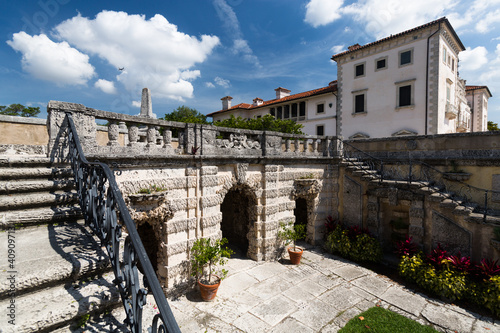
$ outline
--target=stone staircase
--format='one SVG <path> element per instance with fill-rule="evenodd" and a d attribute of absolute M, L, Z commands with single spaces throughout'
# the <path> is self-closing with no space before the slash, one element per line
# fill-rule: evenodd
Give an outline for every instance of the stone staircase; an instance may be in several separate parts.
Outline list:
<path fill-rule="evenodd" d="M 347 171 L 363 180 L 378 186 L 385 186 L 389 187 L 402 186 L 408 187 L 413 190 L 421 194 L 428 196 L 429 200 L 434 202 L 438 202 L 441 207 L 452 210 L 453 214 L 463 216 L 474 222 L 481 222 L 483 219 L 483 214 L 474 213 L 474 209 L 478 206 L 470 202 L 466 203 L 462 202 L 453 197 L 453 193 L 444 193 L 439 187 L 435 186 L 428 182 L 417 180 L 409 182 L 406 180 L 399 180 L 383 179 L 381 182 L 381 175 L 377 170 L 373 170 L 370 166 L 356 158 L 344 158 L 341 164 L 345 167 Z M 498 222 L 499 218 L 488 216 L 487 219 L 492 219 Z"/>
<path fill-rule="evenodd" d="M 105 252 L 100 246 L 98 240 L 82 222 L 71 171 L 66 165 L 53 166 L 47 157 L 40 155 L 2 155 L 0 159 L 0 259 L 0 307 L 4 310 L 0 320 L 0 332 L 68 332 L 77 330 L 93 317 L 109 312 L 121 304 L 117 290 L 112 282 L 114 278 Z"/>

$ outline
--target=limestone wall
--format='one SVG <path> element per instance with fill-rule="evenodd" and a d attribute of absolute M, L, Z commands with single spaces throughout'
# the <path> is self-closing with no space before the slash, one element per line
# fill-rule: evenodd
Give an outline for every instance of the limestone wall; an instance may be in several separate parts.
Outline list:
<path fill-rule="evenodd" d="M 283 248 L 282 241 L 276 238 L 280 222 L 295 222 L 295 201 L 298 197 L 307 199 L 309 213 L 307 219 L 308 241 L 312 243 L 322 242 L 324 229 L 324 220 L 336 207 L 337 200 L 335 191 L 336 181 L 331 166 L 323 164 L 299 165 L 236 163 L 209 166 L 193 165 L 188 166 L 176 165 L 167 162 L 164 167 L 151 167 L 146 163 L 140 166 L 120 166 L 121 174 L 117 176 L 117 181 L 140 232 L 142 224 L 151 224 L 158 238 L 157 271 L 161 282 L 166 289 L 185 286 L 189 280 L 189 250 L 196 239 L 201 237 L 219 238 L 224 236 L 222 223 L 245 223 L 247 228 L 246 238 L 248 245 L 246 256 L 255 260 L 275 260 L 280 258 Z M 223 202 L 234 191 L 240 191 L 248 198 L 246 210 L 248 221 L 238 220 L 230 221 L 224 220 Z M 147 189 L 151 189 L 151 193 L 141 193 Z M 143 240 L 147 248 L 148 240 Z"/>

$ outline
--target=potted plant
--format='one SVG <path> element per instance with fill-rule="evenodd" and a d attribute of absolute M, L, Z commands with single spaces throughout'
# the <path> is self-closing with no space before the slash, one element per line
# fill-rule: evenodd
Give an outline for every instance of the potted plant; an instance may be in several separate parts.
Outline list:
<path fill-rule="evenodd" d="M 305 238 L 306 234 L 306 224 L 296 224 L 290 223 L 288 224 L 284 223 L 280 223 L 281 227 L 281 231 L 277 234 L 281 239 L 285 240 L 285 245 L 292 243 L 292 245 L 287 248 L 290 258 L 290 262 L 295 265 L 299 264 L 304 250 L 296 245 L 296 241 Z"/>
<path fill-rule="evenodd" d="M 199 286 L 202 299 L 206 301 L 209 301 L 214 299 L 221 281 L 223 279 L 227 276 L 227 270 L 219 268 L 227 263 L 227 259 L 233 254 L 232 250 L 224 246 L 227 242 L 226 237 L 219 240 L 213 240 L 206 238 L 202 238 L 195 241 L 191 250 L 192 275 L 196 277 L 198 286 Z"/>

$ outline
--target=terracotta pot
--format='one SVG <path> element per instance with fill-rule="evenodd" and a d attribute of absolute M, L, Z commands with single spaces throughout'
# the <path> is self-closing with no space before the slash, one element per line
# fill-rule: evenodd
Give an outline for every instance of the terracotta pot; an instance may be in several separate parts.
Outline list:
<path fill-rule="evenodd" d="M 204 301 L 212 301 L 216 296 L 221 281 L 218 277 L 216 284 L 210 285 L 202 284 L 198 279 L 198 284 L 200 291 L 201 296 Z"/>
<path fill-rule="evenodd" d="M 294 247 L 298 250 L 297 251 L 293 251 L 293 246 L 288 248 L 289 258 L 290 256 L 290 262 L 295 265 L 297 265 L 299 264 L 303 253 L 303 249 L 299 247 Z"/>

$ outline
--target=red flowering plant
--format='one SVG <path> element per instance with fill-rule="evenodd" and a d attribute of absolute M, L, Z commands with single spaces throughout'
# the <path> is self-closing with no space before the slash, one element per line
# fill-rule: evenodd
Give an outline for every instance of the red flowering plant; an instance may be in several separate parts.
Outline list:
<path fill-rule="evenodd" d="M 397 242 L 396 247 L 396 252 L 400 257 L 404 255 L 410 257 L 414 256 L 419 251 L 419 247 L 414 243 L 412 237 L 408 236 L 405 240 Z"/>
<path fill-rule="evenodd" d="M 441 269 L 442 265 L 446 263 L 448 258 L 448 254 L 446 250 L 442 248 L 441 244 L 439 243 L 438 243 L 436 248 L 427 256 L 428 261 L 437 269 Z"/>
<path fill-rule="evenodd" d="M 457 270 L 461 272 L 469 273 L 471 270 L 473 266 L 470 257 L 461 256 L 460 250 L 456 255 L 452 255 L 447 258 L 448 262 Z"/>

